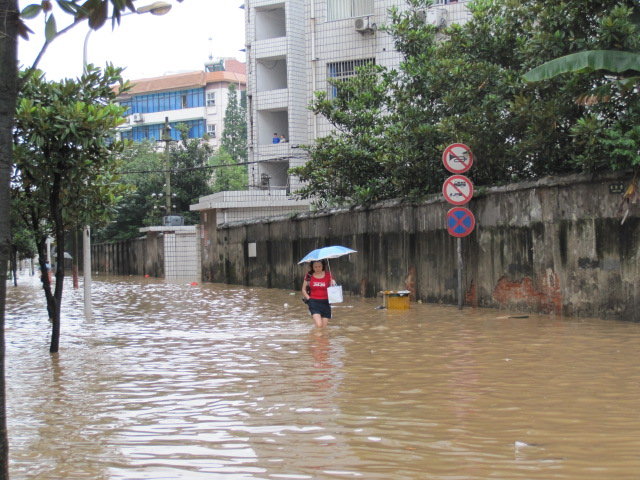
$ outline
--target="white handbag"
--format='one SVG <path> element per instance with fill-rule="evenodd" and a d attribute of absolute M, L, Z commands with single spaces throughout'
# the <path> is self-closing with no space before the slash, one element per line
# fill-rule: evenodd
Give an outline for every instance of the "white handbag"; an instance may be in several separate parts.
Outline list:
<path fill-rule="evenodd" d="M 335 286 L 331 286 L 327 288 L 328 298 L 328 300 L 330 304 L 339 303 L 343 302 L 343 297 L 342 286 L 337 285 Z"/>

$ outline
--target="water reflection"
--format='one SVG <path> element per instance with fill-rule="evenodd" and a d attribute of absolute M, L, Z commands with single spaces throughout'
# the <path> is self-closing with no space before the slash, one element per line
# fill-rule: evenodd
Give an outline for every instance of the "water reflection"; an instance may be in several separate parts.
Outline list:
<path fill-rule="evenodd" d="M 7 377 L 12 479 L 329 479 L 333 478 L 394 479 L 571 479 L 636 478 L 640 468 L 640 419 L 637 412 L 640 389 L 640 325 L 593 319 L 583 320 L 546 317 L 512 318 L 504 312 L 415 305 L 408 311 L 377 310 L 378 300 L 349 299 L 336 308 L 330 329 L 313 329 L 304 304 L 288 291 L 216 285 L 168 285 L 152 279 L 98 278 L 94 286 L 94 317 L 89 321 L 82 318 L 82 290 L 66 289 L 60 354 L 51 358 L 48 353 L 49 327 L 38 283 L 22 277 L 19 288 L 10 287 L 7 317 Z"/>

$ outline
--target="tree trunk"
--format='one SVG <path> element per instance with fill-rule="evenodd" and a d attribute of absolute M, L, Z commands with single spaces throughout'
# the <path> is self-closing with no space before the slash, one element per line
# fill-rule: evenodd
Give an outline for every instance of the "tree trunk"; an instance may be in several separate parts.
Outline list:
<path fill-rule="evenodd" d="M 54 314 L 55 310 L 54 306 L 55 302 L 51 288 L 50 264 L 48 267 L 47 264 L 47 257 L 46 236 L 39 237 L 36 243 L 39 260 L 41 279 L 43 290 L 45 294 L 48 316 L 49 320 L 53 323 Z"/>
<path fill-rule="evenodd" d="M 64 281 L 64 259 L 65 243 L 64 226 L 60 199 L 62 187 L 61 183 L 60 174 L 54 175 L 50 199 L 51 203 L 51 210 L 53 214 L 54 234 L 57 248 L 56 255 L 56 269 L 55 276 L 56 280 L 53 298 L 53 304 L 49 305 L 51 298 L 47 297 L 48 308 L 50 313 L 53 312 L 52 323 L 52 332 L 50 348 L 50 353 L 57 353 L 59 349 L 59 344 L 61 324 L 61 304 Z"/>
<path fill-rule="evenodd" d="M 12 134 L 17 92 L 16 88 L 17 76 L 17 33 L 18 9 L 17 0 L 0 0 L 0 480 L 9 479 L 8 466 L 8 441 L 6 421 L 5 368 L 5 336 L 4 338 L 7 263 L 9 256 L 10 206 L 9 190 L 13 143 Z"/>

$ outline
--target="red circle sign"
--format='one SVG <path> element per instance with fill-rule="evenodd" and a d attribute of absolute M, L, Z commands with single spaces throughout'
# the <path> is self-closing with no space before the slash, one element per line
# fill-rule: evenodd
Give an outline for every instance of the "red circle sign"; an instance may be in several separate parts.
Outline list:
<path fill-rule="evenodd" d="M 447 212 L 447 229 L 449 234 L 455 237 L 464 237 L 470 234 L 473 230 L 475 226 L 475 218 L 472 212 L 466 208 L 462 207 L 454 207 Z"/>
<path fill-rule="evenodd" d="M 447 202 L 456 205 L 463 205 L 469 202 L 473 196 L 473 184 L 466 176 L 460 175 L 453 175 L 446 180 L 443 185 L 443 194 Z"/>
<path fill-rule="evenodd" d="M 473 154 L 470 148 L 466 145 L 459 143 L 448 145 L 444 151 L 442 159 L 444 165 L 447 170 L 452 173 L 463 173 L 470 169 L 473 163 Z"/>

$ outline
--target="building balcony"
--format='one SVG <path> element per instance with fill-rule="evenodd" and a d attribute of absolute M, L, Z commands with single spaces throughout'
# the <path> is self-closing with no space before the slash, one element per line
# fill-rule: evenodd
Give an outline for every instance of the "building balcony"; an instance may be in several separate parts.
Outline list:
<path fill-rule="evenodd" d="M 283 89 L 271 90 L 258 93 L 255 98 L 255 106 L 258 111 L 273 111 L 286 109 L 288 105 L 288 89 L 284 88 Z"/>
<path fill-rule="evenodd" d="M 280 6 L 284 4 L 284 0 L 252 0 L 251 5 L 253 7 L 257 9 L 264 7 L 271 7 Z"/>
<path fill-rule="evenodd" d="M 262 144 L 257 146 L 256 149 L 257 156 L 255 157 L 260 161 L 272 161 L 281 158 L 287 158 L 291 156 L 291 145 L 287 142 L 288 143 L 268 144 Z"/>
<path fill-rule="evenodd" d="M 255 59 L 259 60 L 264 58 L 281 57 L 285 56 L 287 52 L 287 37 L 280 37 L 276 38 L 272 38 L 253 42 L 252 49 L 252 53 Z"/>
<path fill-rule="evenodd" d="M 166 117 L 168 117 L 171 123 L 195 119 L 206 118 L 206 111 L 205 107 L 195 107 L 193 108 L 188 108 L 176 110 L 139 114 L 141 121 L 134 121 L 134 116 L 129 116 L 130 126 L 150 124 L 157 124 L 164 123 Z"/>

